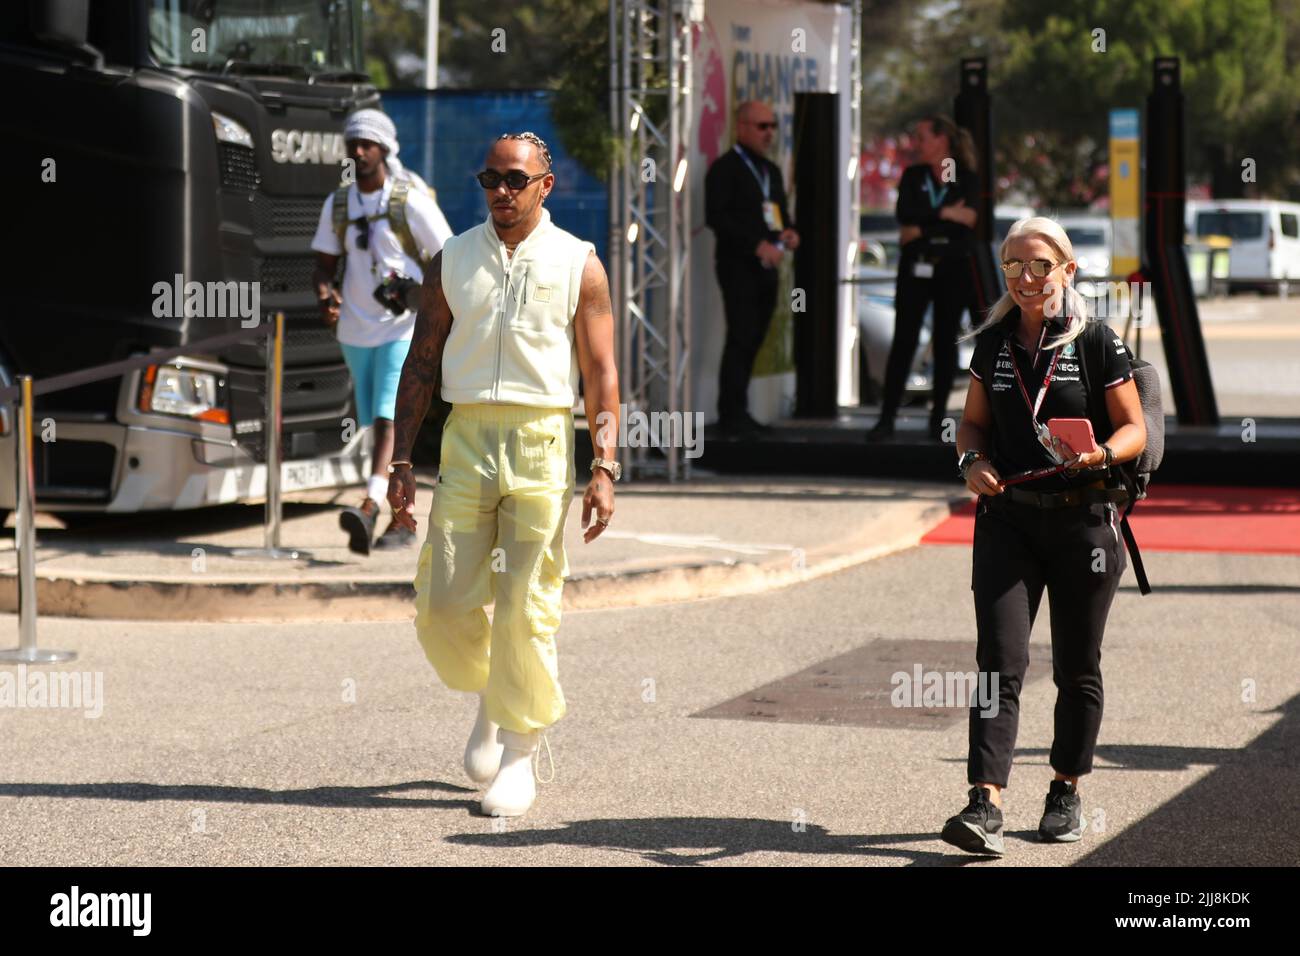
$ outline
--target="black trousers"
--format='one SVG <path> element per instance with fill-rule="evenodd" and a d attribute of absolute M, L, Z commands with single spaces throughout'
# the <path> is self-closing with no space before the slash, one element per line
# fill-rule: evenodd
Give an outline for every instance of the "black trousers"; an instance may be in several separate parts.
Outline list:
<path fill-rule="evenodd" d="M 715 270 L 722 293 L 726 328 L 725 341 L 720 369 L 718 407 L 719 419 L 723 422 L 735 422 L 747 415 L 748 389 L 756 357 L 769 329 L 775 307 L 778 287 L 778 273 L 776 269 L 764 269 L 757 257 L 753 257 L 752 264 L 743 260 L 721 260 L 715 263 Z"/>
<path fill-rule="evenodd" d="M 973 264 L 970 255 L 958 255 L 938 260 L 932 278 L 918 278 L 912 273 L 919 254 L 905 251 L 900 259 L 895 298 L 896 318 L 895 330 L 885 370 L 882 419 L 892 420 L 896 416 L 915 355 L 926 309 L 934 301 L 934 326 L 932 332 L 934 363 L 932 417 L 942 417 L 951 391 L 957 362 L 957 337 L 963 311 L 969 307 L 974 309 L 975 294 Z"/>
<path fill-rule="evenodd" d="M 1057 692 L 1050 766 L 1067 777 L 1090 773 L 1103 710 L 1101 644 L 1108 614 L 1127 560 L 1115 504 L 1095 504 L 1045 510 L 995 497 L 981 497 L 975 522 L 972 583 L 978 635 L 976 656 L 980 673 L 998 674 L 997 709 L 993 716 L 982 716 L 977 700 L 970 709 L 968 782 L 1007 785 L 1018 728 L 1020 690 L 1028 663 L 1029 636 L 1044 589 L 1049 594 L 1053 677 Z"/>

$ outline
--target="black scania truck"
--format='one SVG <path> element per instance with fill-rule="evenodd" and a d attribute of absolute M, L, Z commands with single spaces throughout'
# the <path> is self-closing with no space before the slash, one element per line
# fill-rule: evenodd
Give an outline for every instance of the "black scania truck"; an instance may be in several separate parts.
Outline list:
<path fill-rule="evenodd" d="M 30 212 L 5 224 L 6 295 L 0 313 L 0 386 L 25 373 L 39 379 L 251 326 L 282 310 L 286 315 L 282 458 L 285 490 L 339 485 L 361 480 L 368 433 L 353 426 L 350 380 L 333 332 L 319 322 L 311 282 L 313 255 L 309 248 L 323 200 L 340 183 L 345 115 L 379 100 L 362 69 L 361 0 L 6 0 L 0 19 L 0 83 L 7 93 L 0 117 L 8 192 Z M 39 508 L 57 511 L 137 511 L 186 508 L 248 499 L 264 494 L 265 346 L 258 340 L 43 396 L 36 403 L 36 494 Z M 0 510 L 14 507 L 12 417 L 8 415 L 0 445 Z"/>

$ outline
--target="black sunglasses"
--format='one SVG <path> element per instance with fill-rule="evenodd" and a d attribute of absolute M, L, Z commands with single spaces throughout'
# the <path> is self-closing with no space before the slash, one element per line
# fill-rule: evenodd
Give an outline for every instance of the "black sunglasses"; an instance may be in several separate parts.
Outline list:
<path fill-rule="evenodd" d="M 354 220 L 354 224 L 357 228 L 356 244 L 358 249 L 364 251 L 368 250 L 370 226 L 369 220 L 364 216 Z"/>
<path fill-rule="evenodd" d="M 519 170 L 511 170 L 504 174 L 492 169 L 487 169 L 475 175 L 477 180 L 482 188 L 489 190 L 495 189 L 504 181 L 508 188 L 513 191 L 522 190 L 532 182 L 546 176 L 546 172 L 541 173 L 530 176 Z"/>

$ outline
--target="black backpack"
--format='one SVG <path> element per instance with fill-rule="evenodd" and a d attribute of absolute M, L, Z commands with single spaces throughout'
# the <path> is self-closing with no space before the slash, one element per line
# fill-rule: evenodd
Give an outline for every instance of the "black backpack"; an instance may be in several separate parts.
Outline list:
<path fill-rule="evenodd" d="M 1149 362 L 1133 358 L 1129 350 L 1130 362 L 1142 409 L 1147 436 L 1145 449 L 1137 459 L 1112 466 L 1111 471 L 1116 474 L 1130 495 L 1122 517 L 1121 528 L 1142 595 L 1151 593 L 1139 550 L 1127 518 L 1137 502 L 1145 498 L 1152 474 L 1157 470 L 1163 458 L 1165 422 L 1159 373 Z M 1109 435 L 1113 430 L 1106 407 L 1104 387 L 1094 387 L 1088 368 L 1099 370 L 1105 367 L 1105 349 L 1108 344 L 1104 323 L 1090 320 L 1080 338 L 1081 365 L 1089 406 L 1089 416 L 1096 436 Z"/>

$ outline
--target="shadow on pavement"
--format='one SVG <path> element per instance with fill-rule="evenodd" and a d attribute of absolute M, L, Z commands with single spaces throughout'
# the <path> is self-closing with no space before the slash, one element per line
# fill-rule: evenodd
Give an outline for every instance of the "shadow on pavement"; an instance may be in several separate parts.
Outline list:
<path fill-rule="evenodd" d="M 1095 749 L 1096 756 L 1115 766 L 1106 766 L 1105 770 L 1127 770 L 1156 771 L 1163 770 L 1182 771 L 1196 765 L 1219 765 L 1237 760 L 1243 752 L 1240 748 L 1187 747 L 1152 745 L 1118 745 L 1098 745 Z M 1041 758 L 1041 766 L 1047 766 L 1050 748 L 1018 748 L 1015 752 L 1015 759 L 1018 765 L 1023 758 Z"/>
<path fill-rule="evenodd" d="M 656 818 L 600 819 L 572 822 L 559 829 L 531 830 L 509 830 L 499 833 L 460 834 L 446 837 L 448 843 L 484 847 L 542 847 L 551 845 L 620 851 L 638 856 L 645 861 L 672 866 L 690 866 L 738 858 L 748 853 L 775 852 L 803 855 L 856 855 L 905 860 L 912 866 L 963 866 L 991 859 L 957 851 L 926 851 L 889 845 L 938 841 L 936 832 L 865 835 L 831 835 L 822 827 L 810 824 L 797 833 L 789 821 L 738 818 L 670 817 Z"/>
<path fill-rule="evenodd" d="M 65 545 L 72 539 L 96 537 L 101 534 L 113 534 L 124 540 L 134 540 L 227 532 L 262 527 L 265 519 L 265 505 L 230 504 L 194 509 L 123 514 L 101 512 L 61 513 L 58 518 L 65 524 L 64 528 L 37 527 L 38 541 L 47 540 Z M 284 502 L 282 506 L 283 520 L 305 517 L 327 511 L 338 511 L 342 505 L 310 503 Z"/>
<path fill-rule="evenodd" d="M 40 797 L 70 799 L 99 799 L 142 802 L 155 801 L 267 804 L 278 804 L 317 807 L 370 808 L 380 809 L 411 808 L 465 809 L 478 807 L 478 792 L 466 787 L 435 781 L 411 781 L 402 783 L 364 787 L 321 787 L 298 790 L 274 790 L 263 788 L 187 784 L 165 785 L 136 782 L 119 782 L 72 784 L 37 783 L 0 783 L 0 797 Z M 409 798 L 395 795 L 410 790 L 440 790 L 465 797 L 454 799 Z"/>
<path fill-rule="evenodd" d="M 1173 593 L 1246 595 L 1252 594 L 1300 593 L 1300 585 L 1268 584 L 1178 584 L 1170 585 L 1153 583 L 1154 594 Z M 1140 590 L 1136 584 L 1120 586 L 1121 591 L 1136 593 Z"/>
<path fill-rule="evenodd" d="M 1234 750 L 1150 747 L 1108 748 L 1119 756 L 1097 749 L 1106 759 L 1167 760 L 1219 764 L 1209 774 L 1086 855 L 1074 865 L 1217 866 L 1300 865 L 1300 816 L 1295 812 L 1300 791 L 1300 695 L 1280 707 L 1281 720 L 1243 748 Z M 1150 769 L 1177 768 L 1177 763 L 1150 764 Z"/>

